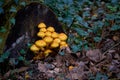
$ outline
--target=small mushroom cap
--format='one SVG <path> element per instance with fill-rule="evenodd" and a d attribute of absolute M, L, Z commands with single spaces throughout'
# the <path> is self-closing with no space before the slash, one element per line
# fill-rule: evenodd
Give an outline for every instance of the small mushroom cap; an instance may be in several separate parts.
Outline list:
<path fill-rule="evenodd" d="M 50 47 L 51 45 L 51 48 L 55 48 L 59 47 L 59 43 L 55 42 L 51 43 Z"/>
<path fill-rule="evenodd" d="M 52 33 L 50 31 L 46 31 L 45 34 L 45 36 L 51 36 Z"/>
<path fill-rule="evenodd" d="M 30 48 L 31 51 L 35 52 L 39 51 L 39 49 L 34 43 Z"/>
<path fill-rule="evenodd" d="M 37 36 L 42 38 L 45 37 L 45 33 L 43 32 L 39 32 L 38 31 Z"/>
<path fill-rule="evenodd" d="M 53 38 L 51 37 L 47 36 L 42 39 L 47 43 L 51 43 L 53 40 Z"/>
<path fill-rule="evenodd" d="M 54 32 L 55 31 L 54 27 L 51 27 L 51 26 L 47 28 L 47 31 Z"/>
<path fill-rule="evenodd" d="M 52 53 L 52 50 L 48 49 L 43 52 L 47 54 L 49 53 Z"/>
<path fill-rule="evenodd" d="M 73 70 L 74 67 L 73 66 L 69 66 L 69 71 Z"/>
<path fill-rule="evenodd" d="M 54 32 L 50 35 L 54 38 L 57 38 L 58 37 L 58 33 Z"/>
<path fill-rule="evenodd" d="M 43 23 L 38 24 L 38 28 L 45 28 L 46 27 L 45 23 L 41 22 Z"/>
<path fill-rule="evenodd" d="M 44 51 L 44 54 L 46 58 L 51 52 L 52 54 L 52 50 L 48 49 Z"/>
<path fill-rule="evenodd" d="M 38 40 L 34 43 L 39 47 L 45 47 L 47 45 L 45 41 L 43 40 Z"/>
<path fill-rule="evenodd" d="M 52 41 L 55 42 L 60 43 L 62 41 L 58 38 L 56 38 Z"/>
<path fill-rule="evenodd" d="M 42 32 L 46 32 L 48 30 L 46 28 L 42 28 L 38 31 Z"/>
<path fill-rule="evenodd" d="M 68 47 L 68 44 L 63 44 L 65 45 L 60 45 L 60 48 L 67 47 Z"/>
<path fill-rule="evenodd" d="M 61 40 L 60 45 L 64 45 L 68 43 L 64 42 L 66 41 L 62 41 Z"/>
<path fill-rule="evenodd" d="M 67 40 L 67 35 L 63 33 L 60 33 L 59 36 L 60 40 L 64 41 Z"/>

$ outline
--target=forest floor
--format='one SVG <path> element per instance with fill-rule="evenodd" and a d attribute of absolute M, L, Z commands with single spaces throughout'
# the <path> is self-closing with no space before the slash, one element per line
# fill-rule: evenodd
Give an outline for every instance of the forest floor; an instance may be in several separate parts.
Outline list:
<path fill-rule="evenodd" d="M 43 60 L 41 60 L 31 61 L 31 62 L 30 66 L 23 66 L 17 69 L 13 70 L 14 77 L 18 78 L 16 79 L 19 80 L 89 80 L 119 80 L 120 78 L 120 36 L 118 35 L 113 35 L 110 39 L 110 37 L 105 40 L 100 42 L 100 47 L 99 49 L 95 49 L 81 52 L 77 52 L 76 54 L 72 54 L 70 48 L 68 47 L 62 50 L 66 51 L 64 56 L 59 55 L 59 54 L 53 57 L 50 56 Z M 10 79 L 11 70 L 4 75 L 4 78 L 9 77 Z M 120 32 L 116 32 L 113 34 L 120 34 Z"/>

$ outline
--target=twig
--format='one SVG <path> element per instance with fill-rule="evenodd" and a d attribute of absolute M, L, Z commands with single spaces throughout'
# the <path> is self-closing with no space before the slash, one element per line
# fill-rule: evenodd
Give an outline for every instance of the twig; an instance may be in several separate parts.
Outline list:
<path fill-rule="evenodd" d="M 120 42 L 119 42 L 113 46 L 104 52 L 103 54 L 104 56 L 107 52 L 120 44 Z"/>

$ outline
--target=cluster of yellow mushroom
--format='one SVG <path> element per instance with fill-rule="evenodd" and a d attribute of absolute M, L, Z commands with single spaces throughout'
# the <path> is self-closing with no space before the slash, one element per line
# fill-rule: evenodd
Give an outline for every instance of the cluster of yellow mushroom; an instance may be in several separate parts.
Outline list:
<path fill-rule="evenodd" d="M 55 31 L 54 27 L 50 26 L 48 27 L 44 24 L 46 23 L 41 23 L 38 25 L 39 31 L 37 34 L 37 36 L 41 38 L 41 39 L 36 41 L 35 44 L 33 44 L 30 48 L 30 50 L 34 52 L 36 56 L 35 55 L 34 59 L 39 59 L 47 57 L 49 54 L 53 52 L 52 49 L 66 47 L 69 45 L 66 43 L 67 37 L 67 35 L 63 33 L 59 33 L 55 32 Z"/>

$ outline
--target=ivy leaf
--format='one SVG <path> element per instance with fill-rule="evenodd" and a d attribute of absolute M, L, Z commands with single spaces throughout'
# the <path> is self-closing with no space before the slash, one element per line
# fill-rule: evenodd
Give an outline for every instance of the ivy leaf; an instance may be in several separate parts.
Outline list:
<path fill-rule="evenodd" d="M 11 6 L 10 11 L 11 12 L 17 12 L 16 8 L 13 6 Z"/>
<path fill-rule="evenodd" d="M 1 26 L 0 29 L 1 34 L 2 33 L 6 32 L 6 31 L 5 27 Z"/>
<path fill-rule="evenodd" d="M 80 51 L 79 46 L 76 45 L 72 45 L 71 47 L 73 52 L 75 53 L 79 51 Z"/>
<path fill-rule="evenodd" d="M 15 18 L 12 17 L 10 20 L 10 23 L 14 25 L 15 25 Z"/>
<path fill-rule="evenodd" d="M 108 80 L 108 76 L 105 75 L 100 73 L 97 73 L 95 80 L 99 80 L 103 79 L 104 80 Z"/>
<path fill-rule="evenodd" d="M 0 63 L 4 61 L 4 60 L 1 56 L 0 59 Z"/>
<path fill-rule="evenodd" d="M 2 7 L 0 7 L 0 14 L 4 13 L 4 11 Z"/>
<path fill-rule="evenodd" d="M 29 48 L 33 45 L 31 43 L 27 43 L 27 47 Z"/>
<path fill-rule="evenodd" d="M 3 4 L 3 1 L 0 1 L 0 6 L 4 5 Z"/>
<path fill-rule="evenodd" d="M 23 48 L 22 50 L 21 48 L 20 53 L 24 55 L 26 52 Z"/>
<path fill-rule="evenodd" d="M 120 29 L 120 25 L 113 25 L 111 28 L 112 31 L 119 30 Z"/>
<path fill-rule="evenodd" d="M 19 0 L 14 0 L 15 3 L 18 4 Z"/>
<path fill-rule="evenodd" d="M 76 28 L 74 29 L 79 35 L 84 37 L 89 35 L 88 32 L 85 31 L 80 28 Z"/>
<path fill-rule="evenodd" d="M 109 20 L 114 20 L 115 19 L 115 15 L 113 14 L 106 14 L 106 18 L 104 19 Z"/>
<path fill-rule="evenodd" d="M 6 52 L 4 53 L 3 53 L 1 57 L 4 59 L 7 59 L 9 56 L 10 52 Z"/>
<path fill-rule="evenodd" d="M 22 6 L 26 6 L 26 2 L 22 1 L 24 2 L 20 2 L 21 7 Z"/>
<path fill-rule="evenodd" d="M 19 61 L 23 61 L 24 59 L 24 57 L 23 56 L 19 56 L 18 59 Z"/>
<path fill-rule="evenodd" d="M 90 50 L 89 49 L 88 45 L 84 45 L 84 49 L 86 50 Z"/>
<path fill-rule="evenodd" d="M 64 56 L 65 52 L 64 51 L 60 51 L 59 54 L 62 56 Z"/>
<path fill-rule="evenodd" d="M 94 41 L 96 42 L 100 42 L 101 41 L 101 37 L 94 37 Z"/>

